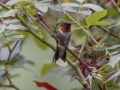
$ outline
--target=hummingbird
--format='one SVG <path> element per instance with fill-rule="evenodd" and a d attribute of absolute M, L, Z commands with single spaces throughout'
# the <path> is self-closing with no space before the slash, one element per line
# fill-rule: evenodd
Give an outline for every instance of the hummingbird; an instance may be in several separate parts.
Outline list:
<path fill-rule="evenodd" d="M 70 40 L 71 34 L 71 26 L 72 22 L 63 21 L 65 22 L 61 22 L 60 25 L 59 29 L 56 33 L 57 38 L 62 42 L 62 45 L 58 42 L 57 43 L 56 50 L 53 58 L 53 62 L 56 62 L 60 57 L 65 63 L 66 59 L 66 48 L 65 48 L 61 45 L 69 46 L 68 45 Z"/>

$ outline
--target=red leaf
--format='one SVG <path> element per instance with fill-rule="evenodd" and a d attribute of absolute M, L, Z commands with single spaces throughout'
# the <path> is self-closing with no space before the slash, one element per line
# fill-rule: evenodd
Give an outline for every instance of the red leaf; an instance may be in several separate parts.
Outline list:
<path fill-rule="evenodd" d="M 46 82 L 42 82 L 34 81 L 38 87 L 43 87 L 47 89 L 48 90 L 58 90 L 56 88 Z"/>

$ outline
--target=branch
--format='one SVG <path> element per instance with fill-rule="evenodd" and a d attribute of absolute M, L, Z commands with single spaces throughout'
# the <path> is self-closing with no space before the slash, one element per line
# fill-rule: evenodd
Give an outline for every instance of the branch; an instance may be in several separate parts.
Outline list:
<path fill-rule="evenodd" d="M 110 35 L 118 39 L 120 39 L 120 37 L 115 34 L 110 32 L 110 30 L 104 27 L 100 26 L 97 26 L 100 28 L 104 31 L 108 33 Z"/>

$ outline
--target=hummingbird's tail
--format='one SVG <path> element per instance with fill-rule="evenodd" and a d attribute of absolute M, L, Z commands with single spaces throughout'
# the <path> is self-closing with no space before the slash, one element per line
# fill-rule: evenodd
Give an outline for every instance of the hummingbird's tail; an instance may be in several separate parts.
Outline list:
<path fill-rule="evenodd" d="M 65 63 L 66 59 L 66 50 L 65 48 L 62 54 L 60 50 L 61 50 L 58 46 L 57 48 L 54 55 L 53 60 L 53 62 L 56 62 L 60 57 Z"/>

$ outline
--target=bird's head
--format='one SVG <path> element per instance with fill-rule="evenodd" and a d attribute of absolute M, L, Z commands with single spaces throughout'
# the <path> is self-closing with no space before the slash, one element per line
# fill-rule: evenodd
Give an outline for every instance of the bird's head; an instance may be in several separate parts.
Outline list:
<path fill-rule="evenodd" d="M 59 30 L 61 30 L 63 32 L 71 32 L 71 24 L 74 24 L 71 22 L 63 21 L 65 22 L 61 22 Z"/>

